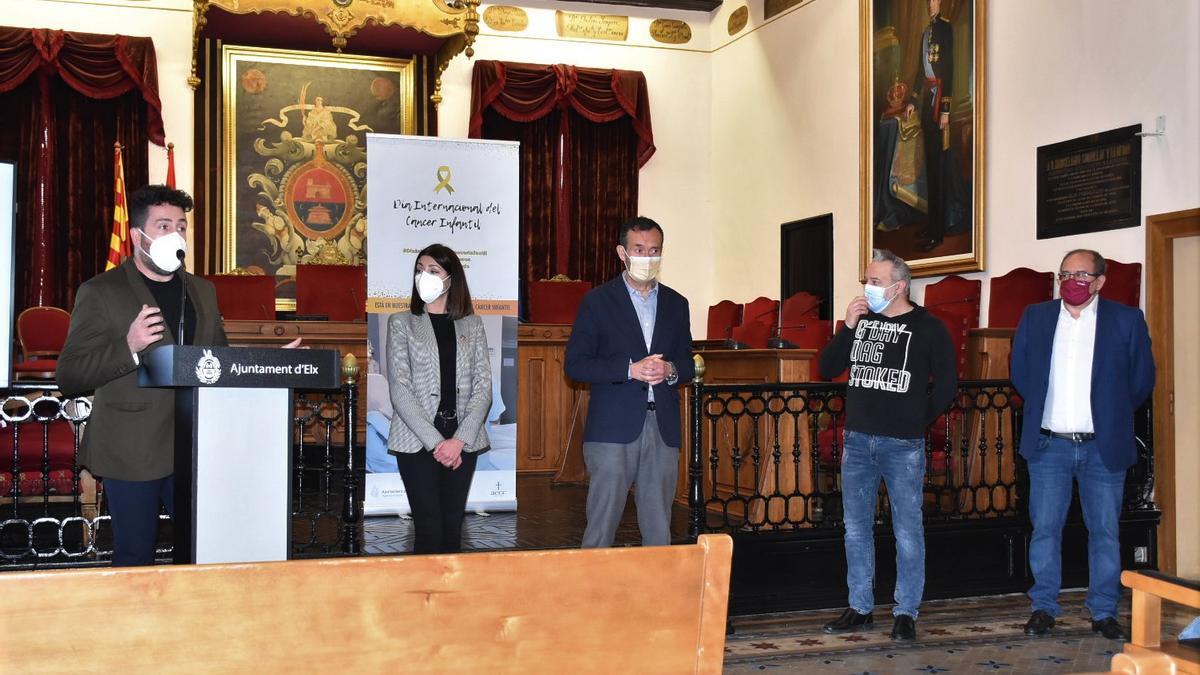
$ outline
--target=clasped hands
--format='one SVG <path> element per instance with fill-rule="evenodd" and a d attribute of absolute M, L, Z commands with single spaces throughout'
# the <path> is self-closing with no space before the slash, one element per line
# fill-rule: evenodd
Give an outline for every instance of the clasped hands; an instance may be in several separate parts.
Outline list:
<path fill-rule="evenodd" d="M 442 441 L 435 446 L 433 453 L 434 459 L 447 468 L 453 470 L 459 468 L 462 464 L 462 453 L 464 445 L 463 441 L 456 438 L 450 438 Z"/>
<path fill-rule="evenodd" d="M 652 385 L 656 385 L 666 380 L 670 373 L 671 367 L 670 363 L 662 359 L 662 354 L 652 354 L 631 364 L 629 368 L 629 374 L 631 378 Z"/>

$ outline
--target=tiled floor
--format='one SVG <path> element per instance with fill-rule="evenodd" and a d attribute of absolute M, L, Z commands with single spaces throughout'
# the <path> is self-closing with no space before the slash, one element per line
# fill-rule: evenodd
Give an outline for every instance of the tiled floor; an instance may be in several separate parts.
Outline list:
<path fill-rule="evenodd" d="M 584 511 L 587 489 L 585 485 L 566 484 L 553 485 L 548 477 L 520 477 L 517 482 L 519 513 L 468 514 L 465 520 L 463 545 L 464 551 L 479 550 L 528 549 L 576 547 L 580 545 L 586 521 Z M 405 553 L 412 550 L 412 531 L 410 518 L 390 516 L 366 518 L 364 526 L 364 551 L 368 554 L 388 554 Z M 619 546 L 638 544 L 640 540 L 631 496 L 614 542 Z M 673 514 L 672 529 L 673 539 L 681 542 L 687 540 L 687 510 L 677 505 Z"/>
<path fill-rule="evenodd" d="M 820 630 L 840 609 L 733 618 L 734 633 L 726 641 L 725 672 L 836 673 L 1070 673 L 1107 671 L 1112 654 L 1121 650 L 1122 644 L 1092 634 L 1082 591 L 1069 591 L 1062 598 L 1064 613 L 1050 637 L 1028 639 L 1021 630 L 1030 612 L 1027 598 L 1021 595 L 997 596 L 923 603 L 916 643 L 899 646 L 889 640 L 891 621 L 889 607 L 877 608 L 873 630 L 831 637 Z M 468 514 L 464 527 L 464 551 L 579 547 L 585 523 L 584 508 L 586 486 L 552 484 L 548 478 L 535 477 L 518 479 L 519 513 Z M 397 554 L 412 550 L 412 524 L 408 518 L 368 517 L 364 529 L 366 554 Z M 634 510 L 630 502 L 617 534 L 616 545 L 636 545 L 639 539 Z M 1192 617 L 1180 609 L 1164 604 L 1164 637 L 1176 635 Z M 677 506 L 673 515 L 672 532 L 676 541 L 686 541 L 687 511 Z M 1122 623 L 1128 625 L 1128 597 L 1122 607 Z"/>
<path fill-rule="evenodd" d="M 1050 635 L 1042 638 L 1024 637 L 1022 628 L 1029 614 L 1028 600 L 1022 595 L 996 596 L 922 603 L 917 642 L 903 646 L 890 642 L 891 616 L 888 608 L 877 608 L 875 626 L 867 631 L 835 636 L 825 635 L 820 627 L 839 613 L 840 609 L 734 618 L 735 633 L 726 640 L 725 673 L 744 673 L 764 671 L 807 673 L 976 673 L 987 672 L 1030 673 L 1107 672 L 1113 653 L 1121 651 L 1123 643 L 1092 634 L 1083 591 L 1067 591 L 1060 600 L 1065 612 Z M 1164 638 L 1176 635 L 1192 617 L 1180 608 L 1164 604 Z M 1122 623 L 1128 626 L 1128 597 L 1121 606 Z"/>

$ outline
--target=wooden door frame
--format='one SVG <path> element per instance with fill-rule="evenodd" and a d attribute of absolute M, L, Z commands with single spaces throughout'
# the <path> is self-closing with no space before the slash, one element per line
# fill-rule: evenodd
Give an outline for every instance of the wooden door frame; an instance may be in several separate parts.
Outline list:
<path fill-rule="evenodd" d="M 1160 570 L 1170 574 L 1176 573 L 1176 544 L 1175 435 L 1172 408 L 1174 396 L 1174 239 L 1200 236 L 1200 208 L 1147 216 L 1146 222 L 1146 310 L 1157 376 L 1157 383 L 1152 396 L 1154 414 L 1155 498 L 1162 515 L 1159 531 L 1158 560 Z"/>

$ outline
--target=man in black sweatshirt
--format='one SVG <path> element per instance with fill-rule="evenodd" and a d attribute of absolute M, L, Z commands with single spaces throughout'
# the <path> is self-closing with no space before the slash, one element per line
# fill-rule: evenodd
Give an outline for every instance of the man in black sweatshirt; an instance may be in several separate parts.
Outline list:
<path fill-rule="evenodd" d="M 886 481 L 897 551 L 893 640 L 910 641 L 916 638 L 915 624 L 924 586 L 924 541 L 922 515 L 926 427 L 941 414 L 952 400 L 957 387 L 954 349 L 949 334 L 941 321 L 907 298 L 912 276 L 907 264 L 890 251 L 875 249 L 866 271 L 865 295 L 854 298 L 848 306 L 844 325 L 820 355 L 820 371 L 827 378 L 836 377 L 849 367 L 842 463 L 842 489 L 849 606 L 838 619 L 823 626 L 826 633 L 838 633 L 870 627 L 873 623 L 874 527 L 879 478 Z"/>

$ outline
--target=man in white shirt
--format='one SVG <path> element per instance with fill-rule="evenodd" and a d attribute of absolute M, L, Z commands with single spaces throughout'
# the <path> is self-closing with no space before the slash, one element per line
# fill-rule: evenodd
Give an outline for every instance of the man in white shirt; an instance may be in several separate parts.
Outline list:
<path fill-rule="evenodd" d="M 1137 459 L 1132 415 L 1154 388 L 1154 367 L 1147 328 L 1141 310 L 1097 297 L 1105 282 L 1106 261 L 1098 252 L 1080 249 L 1067 253 L 1059 267 L 1060 299 L 1028 306 L 1014 335 L 1011 370 L 1013 383 L 1024 399 L 1024 422 L 1019 450 L 1028 463 L 1030 481 L 1028 505 L 1033 531 L 1028 558 L 1035 582 L 1029 593 L 1034 610 L 1024 629 L 1027 635 L 1047 635 L 1061 611 L 1057 599 L 1061 585 L 1061 539 L 1075 481 L 1079 486 L 1080 503 L 1088 533 L 1089 593 L 1085 604 L 1091 614 L 1093 632 L 1110 639 L 1128 639 L 1128 635 L 1117 619 L 1121 565 L 1118 535 L 1126 471 Z"/>

